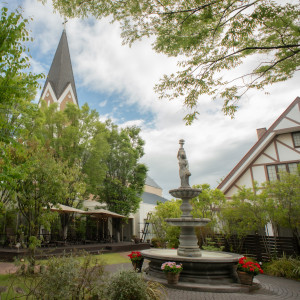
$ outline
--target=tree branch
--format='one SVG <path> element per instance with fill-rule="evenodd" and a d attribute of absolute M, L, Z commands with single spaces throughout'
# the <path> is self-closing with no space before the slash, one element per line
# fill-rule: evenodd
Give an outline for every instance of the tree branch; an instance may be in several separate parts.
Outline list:
<path fill-rule="evenodd" d="M 267 50 L 282 49 L 286 49 L 300 47 L 300 44 L 288 44 L 290 45 L 276 46 L 260 46 L 246 47 L 232 53 L 217 59 L 212 61 L 207 61 L 208 64 L 208 62 L 213 63 L 215 63 L 219 61 L 223 60 L 227 58 L 235 55 L 244 51 L 249 50 Z M 300 51 L 296 51 L 297 54 Z"/>
<path fill-rule="evenodd" d="M 161 13 L 159 13 L 157 14 L 164 15 L 170 15 L 183 13 L 187 12 L 191 12 L 191 13 L 188 17 L 198 11 L 214 4 L 218 2 L 216 1 L 214 1 L 203 5 L 196 8 L 183 10 L 177 11 L 173 11 Z"/>

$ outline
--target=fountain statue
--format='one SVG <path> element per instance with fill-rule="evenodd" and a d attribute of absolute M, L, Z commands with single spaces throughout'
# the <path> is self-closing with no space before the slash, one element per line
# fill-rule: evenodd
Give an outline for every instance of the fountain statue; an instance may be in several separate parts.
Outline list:
<path fill-rule="evenodd" d="M 185 151 L 183 147 L 184 143 L 184 141 L 182 138 L 179 142 L 179 143 L 181 146 L 178 151 L 177 157 L 179 161 L 179 174 L 181 181 L 181 188 L 190 188 L 189 183 L 189 178 L 191 175 L 191 174 L 189 170 L 188 162 Z"/>
<path fill-rule="evenodd" d="M 182 199 L 182 204 L 180 208 L 182 212 L 181 218 L 171 218 L 164 220 L 171 225 L 181 227 L 181 232 L 179 240 L 180 244 L 177 253 L 179 256 L 192 257 L 200 257 L 201 253 L 200 249 L 198 245 L 198 240 L 194 230 L 195 226 L 203 226 L 210 222 L 210 219 L 204 218 L 193 218 L 190 213 L 192 211 L 192 207 L 189 201 L 193 198 L 198 196 L 202 191 L 199 189 L 194 189 L 189 186 L 189 178 L 191 174 L 188 168 L 188 162 L 185 151 L 183 147 L 185 141 L 181 139 L 179 142 L 180 146 L 177 157 L 179 161 L 179 174 L 181 181 L 181 185 L 178 189 L 170 190 L 169 193 L 176 198 Z"/>
<path fill-rule="evenodd" d="M 177 287 L 206 291 L 228 291 L 232 292 L 245 290 L 245 288 L 239 284 L 236 272 L 237 265 L 240 255 L 218 251 L 201 251 L 195 231 L 195 227 L 206 226 L 210 221 L 210 219 L 204 218 L 193 218 L 191 214 L 192 207 L 189 201 L 201 193 L 200 189 L 191 188 L 189 184 L 189 178 L 191 175 L 186 154 L 183 147 L 184 140 L 179 141 L 180 146 L 177 157 L 179 162 L 179 173 L 181 184 L 179 188 L 168 191 L 173 197 L 182 199 L 182 203 L 181 208 L 182 214 L 180 218 L 169 218 L 164 221 L 173 226 L 179 226 L 181 230 L 178 249 L 150 249 L 142 251 L 143 257 L 149 261 L 149 266 L 147 274 L 147 279 L 158 281 L 164 283 L 165 276 L 161 269 L 162 262 L 173 261 L 179 264 L 181 263 L 183 267 Z"/>

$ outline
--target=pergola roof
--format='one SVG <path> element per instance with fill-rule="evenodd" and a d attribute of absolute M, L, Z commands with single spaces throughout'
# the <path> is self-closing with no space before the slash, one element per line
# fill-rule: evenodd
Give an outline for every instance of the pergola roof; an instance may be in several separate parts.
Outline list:
<path fill-rule="evenodd" d="M 122 218 L 126 218 L 126 216 L 112 212 L 108 210 L 102 209 L 98 209 L 94 210 L 86 211 L 68 206 L 60 204 L 55 204 L 57 205 L 52 205 L 50 208 L 51 211 L 55 211 L 63 213 L 76 213 L 94 216 L 97 217 L 105 216 L 108 217 Z"/>
<path fill-rule="evenodd" d="M 119 218 L 126 218 L 126 216 L 115 213 L 104 209 L 95 209 L 97 210 L 84 211 L 84 214 L 96 216 L 96 217 L 99 216 L 105 216 L 110 217 L 108 216 Z"/>
<path fill-rule="evenodd" d="M 60 204 L 55 204 L 57 205 L 52 205 L 50 208 L 51 211 L 55 211 L 63 213 L 79 213 L 84 214 L 85 212 L 85 211 L 68 206 Z"/>

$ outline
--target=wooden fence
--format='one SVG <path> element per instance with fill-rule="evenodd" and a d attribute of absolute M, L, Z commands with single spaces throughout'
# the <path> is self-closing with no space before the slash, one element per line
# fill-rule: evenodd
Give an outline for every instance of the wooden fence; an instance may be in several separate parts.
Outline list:
<path fill-rule="evenodd" d="M 239 240 L 236 236 L 230 236 L 229 238 L 219 234 L 212 235 L 214 236 L 209 236 L 216 246 L 223 246 L 225 251 L 234 251 L 254 258 L 258 261 L 269 261 L 273 257 L 282 257 L 283 255 L 290 256 L 300 256 L 300 250 L 298 246 L 296 238 L 290 237 L 277 237 L 271 236 L 251 235 L 247 235 L 243 240 Z"/>

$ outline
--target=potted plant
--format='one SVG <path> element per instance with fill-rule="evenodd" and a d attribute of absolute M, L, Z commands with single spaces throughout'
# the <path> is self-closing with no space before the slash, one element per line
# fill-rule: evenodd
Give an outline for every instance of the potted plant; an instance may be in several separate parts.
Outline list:
<path fill-rule="evenodd" d="M 256 262 L 254 262 L 250 259 L 244 256 L 245 257 L 240 258 L 238 263 L 237 270 L 237 271 L 239 278 L 241 284 L 252 285 L 253 279 L 253 277 L 261 273 L 262 275 L 263 271 L 260 265 Z"/>
<path fill-rule="evenodd" d="M 138 244 L 140 241 L 140 239 L 135 235 L 132 236 L 132 242 L 133 240 L 135 244 Z"/>
<path fill-rule="evenodd" d="M 138 270 L 136 271 L 141 272 L 144 259 L 141 254 L 141 252 L 137 251 L 133 251 L 128 255 L 132 263 L 134 270 Z"/>
<path fill-rule="evenodd" d="M 162 264 L 161 268 L 164 273 L 165 273 L 167 278 L 168 284 L 177 284 L 179 279 L 180 272 L 182 271 L 182 264 L 176 264 L 176 262 L 166 262 Z"/>

